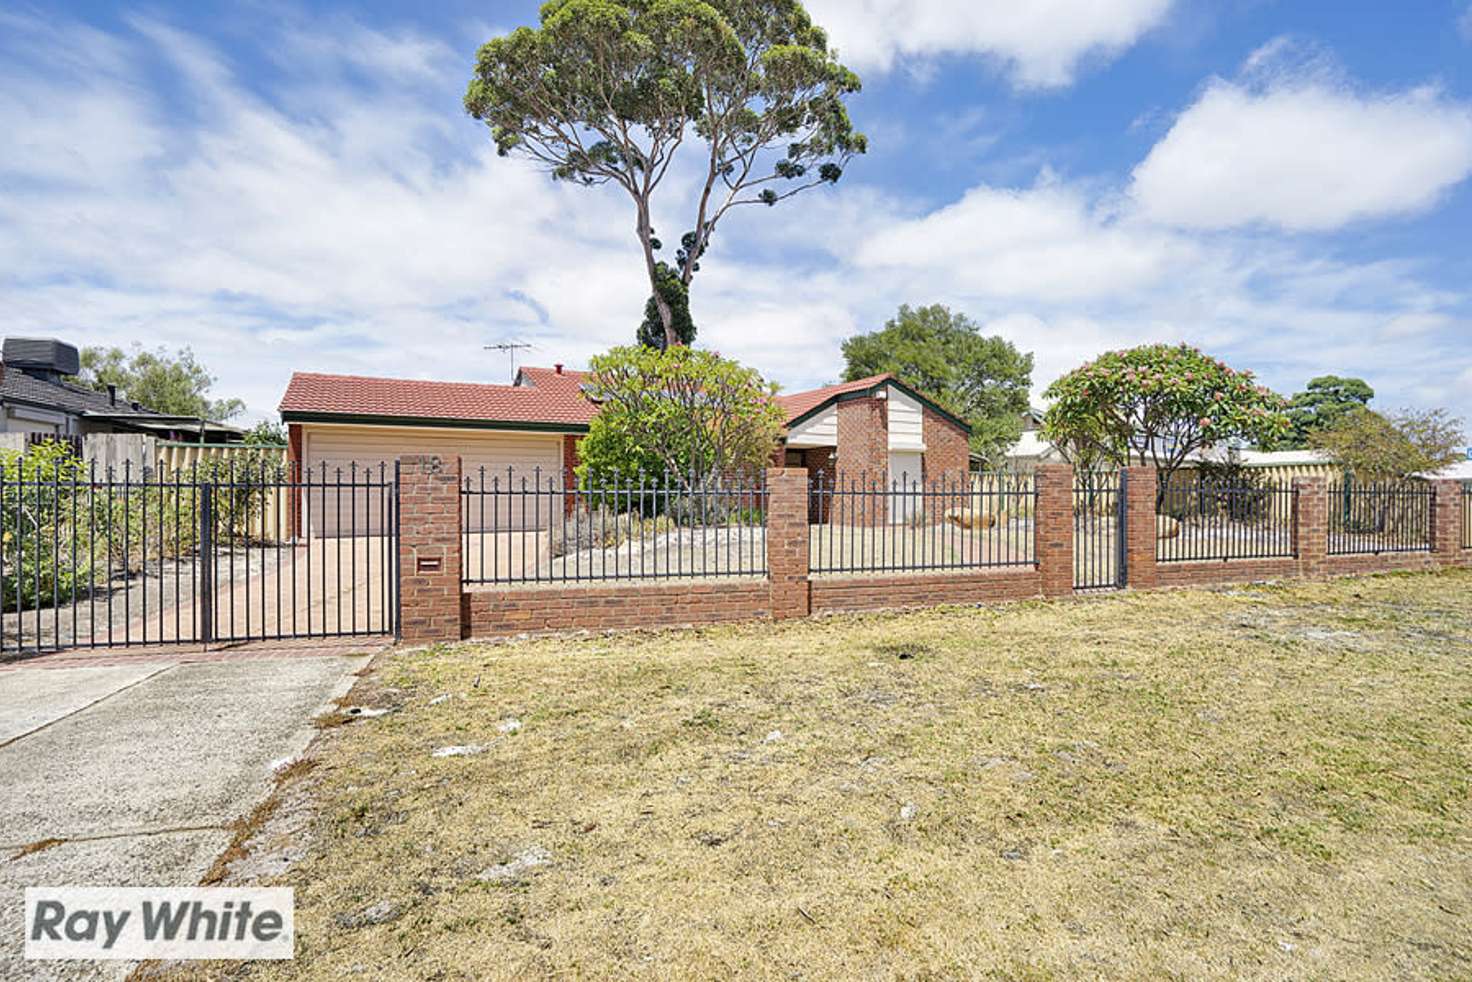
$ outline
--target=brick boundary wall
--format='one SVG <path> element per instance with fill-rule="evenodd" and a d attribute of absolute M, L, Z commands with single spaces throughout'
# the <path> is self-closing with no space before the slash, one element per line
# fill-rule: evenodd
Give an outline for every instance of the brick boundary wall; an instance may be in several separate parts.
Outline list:
<path fill-rule="evenodd" d="M 1324 576 L 1328 570 L 1327 540 L 1328 532 L 1328 481 L 1322 476 L 1294 478 L 1292 485 L 1296 493 L 1296 518 L 1293 538 L 1298 567 L 1295 575 L 1307 577 Z"/>
<path fill-rule="evenodd" d="M 808 616 L 811 608 L 809 585 L 810 541 L 808 471 L 803 468 L 770 468 L 766 479 L 768 499 L 766 544 L 771 616 L 778 620 Z"/>
<path fill-rule="evenodd" d="M 1037 499 L 1034 513 L 1036 558 L 1041 594 L 1052 597 L 1072 595 L 1074 588 L 1074 477 L 1072 467 L 1067 465 L 1039 465 L 1034 476 Z"/>
<path fill-rule="evenodd" d="M 462 635 L 462 615 L 461 458 L 457 456 L 408 455 L 401 458 L 399 495 L 400 555 L 400 638 L 407 643 L 422 643 L 459 639 Z"/>
<path fill-rule="evenodd" d="M 917 608 L 947 604 L 966 604 L 1020 600 L 1039 597 L 1042 593 L 1041 579 L 1036 569 L 1003 569 L 985 571 L 887 576 L 819 577 L 810 582 L 810 614 Z"/>
<path fill-rule="evenodd" d="M 579 630 L 594 631 L 706 624 L 768 618 L 771 590 L 766 579 L 735 579 L 716 582 L 680 582 L 649 584 L 516 588 L 468 587 L 461 600 L 462 632 L 455 637 L 492 637 L 516 634 Z"/>
<path fill-rule="evenodd" d="M 1273 559 L 1184 561 L 1156 564 L 1157 586 L 1172 587 L 1225 584 L 1292 578 L 1299 575 L 1299 560 L 1290 557 Z"/>
<path fill-rule="evenodd" d="M 1044 465 L 1037 470 L 1036 561 L 1031 567 L 812 577 L 809 570 L 808 473 L 804 468 L 774 467 L 768 471 L 768 577 L 659 582 L 467 587 L 461 584 L 460 458 L 409 455 L 402 459 L 400 493 L 402 639 L 409 644 L 525 633 L 709 624 L 756 619 L 789 619 L 829 613 L 1007 601 L 1073 594 L 1073 471 L 1066 465 Z M 1327 556 L 1328 484 L 1322 477 L 1299 478 L 1294 558 L 1156 563 L 1155 476 L 1152 468 L 1128 468 L 1126 497 L 1129 588 L 1142 589 L 1472 566 L 1472 549 L 1461 548 L 1462 497 L 1457 482 L 1436 481 L 1431 552 L 1341 556 Z"/>
<path fill-rule="evenodd" d="M 1128 587 L 1135 589 L 1153 589 L 1159 584 L 1159 565 L 1157 559 L 1158 521 L 1156 515 L 1157 475 L 1153 467 L 1128 467 L 1123 470 L 1126 516 L 1126 579 Z"/>

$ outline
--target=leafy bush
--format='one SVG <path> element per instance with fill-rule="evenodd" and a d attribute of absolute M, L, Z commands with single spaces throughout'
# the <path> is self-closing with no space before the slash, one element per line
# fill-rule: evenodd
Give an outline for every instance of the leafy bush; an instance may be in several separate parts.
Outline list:
<path fill-rule="evenodd" d="M 85 537 L 87 532 L 84 467 L 67 444 L 51 442 L 35 445 L 27 452 L 0 450 L 0 544 L 4 567 L 4 586 L 0 609 L 37 608 L 51 599 L 89 590 L 94 582 L 94 569 Z M 77 560 L 72 560 L 74 538 L 78 540 Z"/>

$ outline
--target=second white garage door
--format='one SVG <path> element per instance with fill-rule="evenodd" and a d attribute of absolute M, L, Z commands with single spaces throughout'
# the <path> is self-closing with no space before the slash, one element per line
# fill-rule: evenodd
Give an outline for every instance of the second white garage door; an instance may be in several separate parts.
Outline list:
<path fill-rule="evenodd" d="M 356 463 L 358 479 L 377 482 L 380 464 L 391 482 L 397 458 L 407 454 L 460 455 L 463 475 L 474 489 L 479 488 L 483 474 L 486 488 L 504 493 L 471 497 L 468 517 L 471 528 L 524 529 L 546 526 L 560 510 L 560 496 L 536 492 L 537 487 L 561 486 L 561 435 L 436 428 L 309 424 L 303 426 L 303 459 L 312 472 L 311 481 L 315 486 L 326 472 L 327 485 L 304 494 L 307 527 L 317 534 L 376 534 L 382 530 L 384 509 L 377 489 L 350 490 L 337 488 L 335 482 L 350 483 Z"/>

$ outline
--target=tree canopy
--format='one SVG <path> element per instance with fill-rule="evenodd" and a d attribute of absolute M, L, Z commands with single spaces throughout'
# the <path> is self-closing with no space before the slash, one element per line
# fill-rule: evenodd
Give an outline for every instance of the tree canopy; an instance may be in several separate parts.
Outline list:
<path fill-rule="evenodd" d="M 866 151 L 866 138 L 854 129 L 844 101 L 861 87 L 858 76 L 838 62 L 826 39 L 798 0 L 550 0 L 541 7 L 540 27 L 521 27 L 482 46 L 463 102 L 469 115 L 488 124 L 499 154 L 524 156 L 544 166 L 554 178 L 588 186 L 613 184 L 631 197 L 653 303 L 670 346 L 680 343 L 673 310 L 661 288 L 658 254 L 662 248 L 652 224 L 653 200 L 682 144 L 699 142 L 704 161 L 692 196 L 690 228 L 681 239 L 673 268 L 681 285 L 688 288 L 723 216 L 745 204 L 773 205 L 806 189 L 838 181 L 851 157 Z"/>
<path fill-rule="evenodd" d="M 1364 481 L 1398 480 L 1413 475 L 1434 472 L 1462 458 L 1465 439 L 1462 422 L 1443 409 L 1424 411 L 1405 410 L 1388 416 L 1362 407 L 1346 412 L 1334 425 L 1310 432 L 1310 445 L 1323 451 L 1357 478 Z"/>
<path fill-rule="evenodd" d="M 233 398 L 214 401 L 207 396 L 217 379 L 196 358 L 188 346 L 171 355 L 162 347 L 151 352 L 136 344 L 130 350 L 114 347 L 86 347 L 80 353 L 79 383 L 99 391 L 106 391 L 109 384 L 114 386 L 130 400 L 160 413 L 225 421 L 241 413 L 245 409 L 243 401 Z"/>
<path fill-rule="evenodd" d="M 972 450 L 993 459 L 1017 440 L 1022 430 L 1022 414 L 1027 410 L 1034 356 L 1020 352 L 1004 338 L 982 336 L 977 324 L 968 317 L 939 304 L 916 308 L 905 305 L 879 331 L 853 336 L 843 342 L 846 381 L 889 372 L 972 425 Z"/>
<path fill-rule="evenodd" d="M 653 481 L 688 488 L 716 478 L 753 474 L 769 464 L 783 426 L 783 414 L 773 401 L 776 389 L 756 372 L 714 352 L 677 345 L 665 350 L 640 345 L 620 347 L 591 359 L 587 395 L 601 405 L 579 447 L 578 479 L 585 487 L 597 487 L 611 480 L 636 481 L 640 474 Z"/>
<path fill-rule="evenodd" d="M 1363 408 L 1374 398 L 1374 391 L 1369 384 L 1358 378 L 1327 375 L 1310 379 L 1304 391 L 1293 395 L 1288 405 L 1287 414 L 1290 424 L 1290 432 L 1279 444 L 1286 449 L 1301 449 L 1310 446 L 1310 435 L 1317 430 L 1333 428 L 1350 412 Z"/>
<path fill-rule="evenodd" d="M 1105 354 L 1058 379 L 1044 393 L 1053 402 L 1045 415 L 1042 433 L 1072 459 L 1095 459 L 1122 467 L 1139 458 L 1156 466 L 1160 493 L 1168 486 L 1171 475 L 1195 451 L 1236 441 L 1271 445 L 1287 431 L 1286 401 L 1254 380 L 1252 372 L 1236 370 L 1188 345 L 1155 344 Z"/>

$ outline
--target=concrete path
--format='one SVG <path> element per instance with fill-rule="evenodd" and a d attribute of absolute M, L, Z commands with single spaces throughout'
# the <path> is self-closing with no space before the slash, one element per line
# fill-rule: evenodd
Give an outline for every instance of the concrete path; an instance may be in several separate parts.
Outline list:
<path fill-rule="evenodd" d="M 230 839 L 230 824 L 253 808 L 272 786 L 272 763 L 300 754 L 312 737 L 311 718 L 347 690 L 374 644 L 307 653 L 265 648 L 229 660 L 201 661 L 159 655 L 99 666 L 49 667 L 46 658 L 0 674 L 0 957 L 0 979 L 124 977 L 128 963 L 44 963 L 23 961 L 23 890 L 28 885 L 112 886 L 195 885 Z M 23 856 L 22 849 L 50 838 L 64 841 Z"/>

